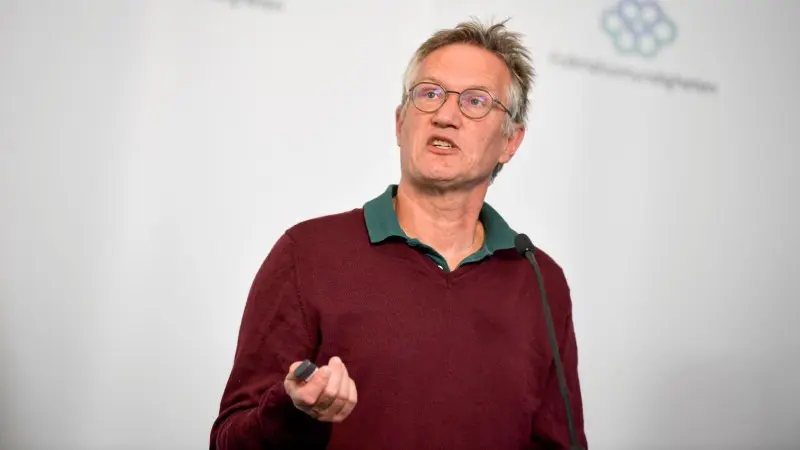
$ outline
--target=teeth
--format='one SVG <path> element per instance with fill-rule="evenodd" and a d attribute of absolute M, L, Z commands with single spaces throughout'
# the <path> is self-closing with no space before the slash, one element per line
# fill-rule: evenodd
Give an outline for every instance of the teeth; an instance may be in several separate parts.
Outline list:
<path fill-rule="evenodd" d="M 435 139 L 437 140 L 433 140 L 432 144 L 437 147 L 442 148 L 451 148 L 452 144 L 446 141 Z"/>

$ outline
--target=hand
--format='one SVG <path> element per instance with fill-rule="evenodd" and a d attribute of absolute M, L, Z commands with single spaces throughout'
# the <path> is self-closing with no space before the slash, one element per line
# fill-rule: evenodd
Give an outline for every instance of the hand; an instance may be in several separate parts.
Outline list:
<path fill-rule="evenodd" d="M 346 368 L 340 358 L 332 356 L 327 366 L 321 366 L 307 382 L 297 379 L 294 375 L 294 370 L 302 363 L 298 361 L 292 364 L 285 378 L 284 387 L 296 408 L 316 419 L 321 421 L 338 423 L 344 420 L 353 410 L 357 402 L 357 393 L 355 383 L 349 376 Z"/>

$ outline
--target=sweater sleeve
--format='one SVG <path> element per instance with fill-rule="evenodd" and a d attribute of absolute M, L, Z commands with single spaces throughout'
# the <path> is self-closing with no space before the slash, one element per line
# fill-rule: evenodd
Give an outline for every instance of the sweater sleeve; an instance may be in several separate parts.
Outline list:
<path fill-rule="evenodd" d="M 258 270 L 248 296 L 242 317 L 232 369 L 222 396 L 219 414 L 211 427 L 210 450 L 285 449 L 324 449 L 330 436 L 330 424 L 318 421 L 297 410 L 284 390 L 283 381 L 292 362 L 308 358 L 314 360 L 319 336 L 316 315 L 302 302 L 296 275 L 295 242 L 285 233 L 277 242 Z"/>
<path fill-rule="evenodd" d="M 559 315 L 556 311 L 556 302 L 552 305 L 555 329 L 566 382 L 569 402 L 573 418 L 573 423 L 577 442 L 584 450 L 588 450 L 587 438 L 585 434 L 582 403 L 582 397 L 578 373 L 578 351 L 572 316 L 571 299 L 566 281 L 561 273 L 561 287 L 558 291 L 562 298 L 557 298 Z M 557 374 L 557 370 L 554 361 L 550 366 L 542 395 L 542 403 L 533 421 L 532 444 L 534 449 L 570 449 L 570 437 L 567 419 Z"/>

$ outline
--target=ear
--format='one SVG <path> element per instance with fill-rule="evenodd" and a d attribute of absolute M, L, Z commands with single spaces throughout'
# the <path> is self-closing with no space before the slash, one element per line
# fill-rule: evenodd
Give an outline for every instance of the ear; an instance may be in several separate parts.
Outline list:
<path fill-rule="evenodd" d="M 401 134 L 402 127 L 404 119 L 403 110 L 402 105 L 399 105 L 396 109 L 395 117 L 396 123 L 396 139 L 398 147 L 400 146 Z"/>
<path fill-rule="evenodd" d="M 522 142 L 525 135 L 525 127 L 522 125 L 516 125 L 514 133 L 509 137 L 506 145 L 503 152 L 500 157 L 498 162 L 504 164 L 510 161 L 513 157 L 517 151 Z"/>

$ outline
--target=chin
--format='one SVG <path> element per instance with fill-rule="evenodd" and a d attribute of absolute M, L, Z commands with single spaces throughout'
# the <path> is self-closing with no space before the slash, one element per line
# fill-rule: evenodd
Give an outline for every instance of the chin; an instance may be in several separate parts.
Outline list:
<path fill-rule="evenodd" d="M 420 186 L 426 186 L 440 190 L 444 189 L 453 190 L 470 189 L 477 186 L 485 184 L 491 184 L 491 171 L 486 173 L 477 174 L 473 173 L 466 173 L 462 171 L 451 170 L 420 170 L 415 173 L 413 177 L 414 182 Z"/>
<path fill-rule="evenodd" d="M 425 169 L 419 171 L 418 174 L 419 178 L 431 181 L 452 181 L 462 177 L 463 174 L 460 173 L 456 170 L 440 168 L 433 168 L 425 170 Z"/>
<path fill-rule="evenodd" d="M 449 174 L 440 172 L 430 173 L 421 172 L 412 177 L 413 183 L 420 187 L 441 190 L 450 190 L 464 185 L 467 180 L 457 174 Z"/>

